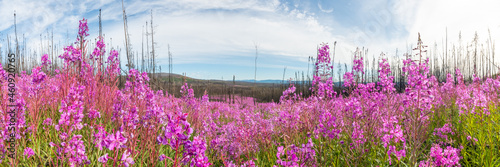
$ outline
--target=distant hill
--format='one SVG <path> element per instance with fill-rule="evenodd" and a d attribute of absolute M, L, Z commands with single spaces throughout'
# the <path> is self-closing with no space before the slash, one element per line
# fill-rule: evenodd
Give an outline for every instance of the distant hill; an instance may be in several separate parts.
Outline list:
<path fill-rule="evenodd" d="M 257 80 L 256 83 L 275 83 L 277 84 L 282 83 L 282 80 Z M 249 82 L 253 83 L 255 81 L 253 80 L 238 80 L 236 81 L 245 82 Z M 284 81 L 287 82 L 289 81 Z"/>

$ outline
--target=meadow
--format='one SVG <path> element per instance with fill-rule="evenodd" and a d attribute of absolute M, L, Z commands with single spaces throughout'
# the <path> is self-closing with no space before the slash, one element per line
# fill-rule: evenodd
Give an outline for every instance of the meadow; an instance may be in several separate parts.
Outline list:
<path fill-rule="evenodd" d="M 94 49 L 87 47 L 88 28 L 85 20 L 81 20 L 76 44 L 64 48 L 65 53 L 58 57 L 64 60 L 64 66 L 51 71 L 51 60 L 44 54 L 41 59 L 41 63 L 28 74 L 24 71 L 15 73 L 14 81 L 6 63 L 0 70 L 0 107 L 1 119 L 0 134 L 4 141 L 0 143 L 0 166 L 500 166 L 500 77 L 475 77 L 471 83 L 465 83 L 460 69 L 448 74 L 446 82 L 439 82 L 435 76 L 429 74 L 429 59 L 421 58 L 426 49 L 420 38 L 414 55 L 404 61 L 402 70 L 406 80 L 405 90 L 401 93 L 396 92 L 390 64 L 384 56 L 380 55 L 378 74 L 379 82 L 365 83 L 360 76 L 364 73 L 363 58 L 359 52 L 355 52 L 353 71 L 343 74 L 345 91 L 341 93 L 335 92 L 330 72 L 332 68 L 329 45 L 322 43 L 317 56 L 316 72 L 311 87 L 312 95 L 305 97 L 298 93 L 293 83 L 283 92 L 279 102 L 269 103 L 232 103 L 225 101 L 211 101 L 206 93 L 198 99 L 187 82 L 180 90 L 181 97 L 174 97 L 172 92 L 151 89 L 149 75 L 130 68 L 123 88 L 117 87 L 120 70 L 117 50 L 107 50 L 101 38 Z M 107 53 L 107 60 L 99 59 Z M 12 109 L 16 113 L 11 119 Z"/>

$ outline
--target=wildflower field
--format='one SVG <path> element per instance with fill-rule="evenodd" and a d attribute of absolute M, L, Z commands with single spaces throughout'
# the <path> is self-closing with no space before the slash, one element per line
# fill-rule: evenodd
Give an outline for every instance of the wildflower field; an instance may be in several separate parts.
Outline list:
<path fill-rule="evenodd" d="M 429 75 L 428 59 L 421 58 L 426 48 L 420 39 L 411 59 L 405 60 L 402 69 L 407 79 L 404 93 L 396 93 L 389 64 L 382 54 L 379 63 L 379 83 L 362 83 L 360 76 L 363 72 L 363 57 L 355 56 L 353 72 L 344 73 L 346 91 L 340 94 L 334 91 L 334 86 L 328 72 L 332 67 L 329 56 L 329 47 L 326 43 L 319 48 L 317 70 L 311 89 L 314 93 L 308 97 L 302 97 L 295 89 L 293 84 L 284 92 L 279 103 L 265 103 L 253 105 L 244 105 L 221 102 L 210 102 L 207 95 L 196 99 L 188 84 L 182 85 L 182 97 L 176 98 L 167 92 L 150 89 L 148 75 L 131 68 L 123 89 L 118 88 L 117 83 L 120 72 L 117 50 L 107 50 L 101 38 L 95 48 L 86 47 L 87 28 L 86 20 L 81 20 L 77 43 L 64 48 L 65 53 L 58 57 L 65 61 L 64 69 L 48 70 L 51 62 L 46 55 L 42 56 L 42 64 L 32 69 L 29 75 L 24 71 L 16 73 L 13 81 L 7 63 L 0 70 L 0 110 L 1 116 L 0 137 L 1 166 L 500 166 L 500 78 L 477 78 L 466 84 L 459 69 L 454 74 L 448 74 L 446 83 L 439 83 L 434 76 Z M 104 62 L 99 58 L 106 54 L 110 55 Z"/>

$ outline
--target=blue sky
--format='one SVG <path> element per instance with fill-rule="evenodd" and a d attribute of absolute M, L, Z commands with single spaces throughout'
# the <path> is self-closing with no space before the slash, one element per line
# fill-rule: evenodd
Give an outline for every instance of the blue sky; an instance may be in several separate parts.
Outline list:
<path fill-rule="evenodd" d="M 185 73 L 191 77 L 206 79 L 230 79 L 234 75 L 239 79 L 254 79 L 255 45 L 258 45 L 257 79 L 282 79 L 283 69 L 287 68 L 285 78 L 295 77 L 295 72 L 308 72 L 308 56 L 316 56 L 316 48 L 322 41 L 331 44 L 337 40 L 335 63 L 351 64 L 352 52 L 358 47 L 364 47 L 369 49 L 368 55 L 370 59 L 379 55 L 383 52 L 390 56 L 396 56 L 395 52 L 398 48 L 400 54 L 415 45 L 418 32 L 422 34 L 423 41 L 430 45 L 437 43 L 439 51 L 447 28 L 449 44 L 458 42 L 458 32 L 461 31 L 464 42 L 470 42 L 476 30 L 482 42 L 487 39 L 489 29 L 494 40 L 500 38 L 500 10 L 496 9 L 500 4 L 494 0 L 477 2 L 461 1 L 427 0 L 418 1 L 404 0 L 341 0 L 335 1 L 316 0 L 181 0 L 125 1 L 129 31 L 134 51 L 141 53 L 143 28 L 150 17 L 150 10 L 153 9 L 154 18 L 156 50 L 162 71 L 166 71 L 168 67 L 167 50 L 169 44 L 173 57 L 173 73 Z M 79 20 L 84 17 L 89 19 L 90 39 L 95 39 L 98 35 L 98 10 L 102 8 L 103 30 L 108 48 L 111 44 L 115 48 L 123 48 L 123 27 L 121 1 L 103 0 L 69 1 L 55 0 L 33 1 L 23 0 L 15 1 L 1 0 L 0 5 L 0 44 L 4 53 L 6 46 L 6 35 L 13 35 L 13 11 L 17 12 L 18 32 L 25 34 L 28 47 L 40 53 L 40 42 L 46 43 L 45 35 L 53 30 L 55 43 L 67 43 L 75 41 Z M 121 56 L 125 61 L 125 53 L 122 49 Z"/>

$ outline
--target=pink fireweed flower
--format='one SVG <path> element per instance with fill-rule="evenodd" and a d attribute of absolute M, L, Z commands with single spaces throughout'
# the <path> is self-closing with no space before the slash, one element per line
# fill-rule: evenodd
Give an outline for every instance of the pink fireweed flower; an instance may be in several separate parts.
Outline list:
<path fill-rule="evenodd" d="M 476 138 L 470 137 L 472 136 L 467 136 L 467 140 L 470 141 L 474 140 L 474 142 L 472 142 L 474 146 L 478 141 L 478 139 Z"/>
<path fill-rule="evenodd" d="M 97 42 L 96 47 L 92 53 L 93 54 L 90 54 L 89 58 L 92 59 L 98 60 L 99 58 L 105 54 L 105 45 L 103 41 L 103 39 L 99 39 Z"/>
<path fill-rule="evenodd" d="M 85 163 L 90 163 L 85 153 L 85 147 L 84 142 L 80 139 L 82 139 L 82 135 L 74 135 L 73 137 L 68 143 L 62 142 L 61 145 L 63 149 L 63 153 L 67 154 L 69 157 L 69 162 L 70 166 L 82 165 Z"/>
<path fill-rule="evenodd" d="M 101 118 L 100 112 L 94 109 L 90 109 L 88 113 L 88 117 L 91 119 L 97 118 Z"/>
<path fill-rule="evenodd" d="M 192 142 L 188 140 L 185 144 L 184 147 L 185 150 L 183 156 L 184 156 L 183 161 L 185 163 L 190 165 L 191 166 L 202 167 L 206 167 L 210 166 L 210 164 L 208 158 L 205 154 L 206 149 L 206 145 L 204 140 L 198 136 L 195 136 Z"/>
<path fill-rule="evenodd" d="M 106 145 L 109 150 L 113 150 L 115 148 L 121 148 L 126 145 L 124 144 L 127 142 L 127 138 L 126 138 L 121 134 L 123 133 L 119 131 L 114 134 L 111 134 L 107 136 L 105 140 L 104 140 Z"/>
<path fill-rule="evenodd" d="M 459 160 L 461 159 L 460 154 L 460 149 L 454 148 L 450 146 L 447 146 L 446 149 L 442 149 L 438 144 L 434 144 L 429 154 L 430 154 L 430 158 L 426 161 L 421 161 L 419 166 L 421 167 L 434 166 L 460 166 Z"/>
<path fill-rule="evenodd" d="M 32 81 L 34 84 L 38 84 L 40 83 L 45 79 L 46 75 L 42 70 L 41 72 L 41 66 L 39 66 L 33 69 L 32 70 Z"/>
<path fill-rule="evenodd" d="M 339 125 L 339 119 L 337 119 L 337 117 L 333 115 L 329 112 L 322 112 L 321 116 L 320 117 L 320 122 L 316 127 L 315 131 L 313 132 L 317 135 L 314 137 L 318 138 L 321 133 L 324 137 L 328 137 L 331 139 L 339 139 L 342 131 Z"/>
<path fill-rule="evenodd" d="M 351 136 L 352 139 L 356 145 L 357 146 L 358 146 L 366 142 L 366 137 L 365 139 L 363 132 L 364 134 L 364 130 L 361 127 L 357 122 L 353 122 L 352 125 L 354 128 L 354 129 Z"/>
<path fill-rule="evenodd" d="M 77 42 L 80 42 L 80 40 L 83 44 L 85 41 L 85 37 L 89 36 L 88 31 L 89 31 L 87 23 L 87 19 L 83 18 L 83 19 L 79 21 L 79 29 L 78 33 Z"/>
<path fill-rule="evenodd" d="M 52 120 L 51 118 L 48 118 L 43 121 L 42 125 L 51 126 L 53 125 Z M 45 129 L 45 127 L 42 128 Z"/>
<path fill-rule="evenodd" d="M 110 78 L 114 77 L 119 74 L 120 74 L 120 70 L 119 63 L 120 63 L 118 53 L 116 50 L 111 50 L 110 55 L 107 60 L 106 63 L 109 65 L 106 68 L 106 70 L 107 76 L 108 74 Z"/>
<path fill-rule="evenodd" d="M 97 128 L 98 132 L 96 133 L 94 133 L 94 139 L 95 137 L 94 142 L 95 146 L 99 148 L 99 150 L 102 150 L 103 147 L 107 147 L 106 141 L 106 137 L 108 133 L 105 131 L 104 127 L 103 127 L 99 125 Z"/>
<path fill-rule="evenodd" d="M 64 65 L 69 65 L 71 63 L 76 63 L 82 60 L 81 56 L 82 56 L 81 50 L 76 48 L 72 46 L 68 46 L 64 48 L 64 52 L 63 55 L 58 56 L 65 61 L 63 62 L 67 63 Z"/>
<path fill-rule="evenodd" d="M 162 161 L 166 159 L 168 157 L 164 154 L 161 154 L 159 157 L 159 161 Z"/>
<path fill-rule="evenodd" d="M 354 75 L 352 73 L 348 72 L 346 72 L 343 77 L 344 81 L 344 87 L 347 87 L 354 86 L 355 82 L 354 81 Z"/>
<path fill-rule="evenodd" d="M 329 63 L 331 63 L 329 49 L 329 45 L 324 43 L 322 43 L 320 49 L 319 47 L 317 58 L 317 62 L 315 63 L 316 67 L 316 72 L 314 76 L 316 76 L 320 77 L 322 82 L 323 82 L 329 77 L 331 77 L 331 69 L 333 69 L 333 66 Z"/>
<path fill-rule="evenodd" d="M 392 164 L 391 155 L 393 152 L 396 157 L 399 161 L 402 157 L 404 157 L 406 153 L 405 146 L 406 148 L 406 141 L 404 137 L 402 128 L 401 127 L 398 123 L 397 117 L 394 116 L 389 119 L 383 119 L 383 123 L 382 132 L 384 134 L 381 139 L 384 146 L 384 147 L 389 148 L 387 152 L 388 157 L 390 158 L 388 160 L 390 164 Z M 398 151 L 395 146 L 399 144 L 398 143 L 402 143 L 402 149 Z"/>
<path fill-rule="evenodd" d="M 315 73 L 313 77 L 313 81 L 311 89 L 316 95 L 318 97 L 321 99 L 326 97 L 331 98 L 337 94 L 333 91 L 332 71 L 333 67 L 333 65 L 331 64 L 329 48 L 328 44 L 322 43 L 321 46 L 318 51 L 317 60 L 315 64 L 316 68 Z"/>
<path fill-rule="evenodd" d="M 83 92 L 85 88 L 84 86 L 73 86 L 70 90 L 68 95 L 61 103 L 61 107 L 58 112 L 61 112 L 61 116 L 59 120 L 59 125 L 55 127 L 58 129 L 62 126 L 69 126 L 71 131 L 75 129 L 80 130 L 82 127 L 83 129 L 82 120 L 84 116 L 83 113 Z"/>
<path fill-rule="evenodd" d="M 0 63 L 0 83 L 4 82 L 2 80 L 6 79 L 7 77 L 7 73 L 3 68 L 1 62 Z"/>
<path fill-rule="evenodd" d="M 106 154 L 98 158 L 98 162 L 105 163 L 107 163 L 108 159 L 109 159 L 108 154 L 107 152 Z"/>
<path fill-rule="evenodd" d="M 436 128 L 433 133 L 435 135 L 441 138 L 446 140 L 448 138 L 447 134 L 454 134 L 454 133 L 451 128 L 451 124 L 447 123 L 448 124 L 444 124 L 443 127 L 439 128 Z"/>
<path fill-rule="evenodd" d="M 406 97 L 403 101 L 406 107 L 415 110 L 419 110 L 422 112 L 434 112 L 431 110 L 433 102 L 436 100 L 433 91 L 436 91 L 432 82 L 433 79 L 428 77 L 429 71 L 427 65 L 429 61 L 428 57 L 425 61 L 418 64 L 413 61 L 410 57 L 409 59 L 403 61 L 404 66 L 402 70 L 407 74 L 408 80 L 408 85 L 405 91 Z M 422 118 L 423 121 L 427 118 Z"/>
<path fill-rule="evenodd" d="M 296 87 L 295 88 L 294 84 L 290 83 L 290 87 L 284 91 L 283 90 L 283 94 L 280 98 L 280 103 L 285 103 L 290 102 L 297 99 L 298 98 L 296 94 L 295 95 Z"/>
<path fill-rule="evenodd" d="M 132 164 L 134 164 L 134 161 L 132 157 L 130 157 L 130 152 L 129 154 L 128 150 L 124 150 L 126 151 L 122 154 L 121 160 L 123 165 L 127 167 L 128 167 Z"/>
<path fill-rule="evenodd" d="M 394 82 L 393 83 L 394 77 L 395 76 L 388 76 L 391 72 L 389 62 L 388 64 L 387 59 L 382 59 L 382 60 L 379 64 L 379 78 L 380 80 L 379 84 L 381 85 L 382 89 L 382 91 L 386 92 L 391 93 L 395 91 Z"/>
<path fill-rule="evenodd" d="M 28 157 L 26 158 L 29 158 L 34 155 L 35 155 L 35 153 L 31 148 L 27 147 L 26 149 L 25 147 L 24 154 L 23 155 Z"/>
<path fill-rule="evenodd" d="M 46 66 L 51 64 L 51 60 L 48 59 L 48 54 L 44 54 L 41 58 L 42 64 L 42 66 Z"/>
<path fill-rule="evenodd" d="M 43 125 L 45 125 L 49 126 L 53 125 L 52 120 L 51 118 L 47 118 L 43 121 Z"/>
<path fill-rule="evenodd" d="M 309 139 L 308 143 L 304 144 L 302 144 L 302 147 L 298 147 L 292 144 L 286 148 L 286 153 L 283 146 L 280 146 L 277 148 L 278 150 L 276 155 L 277 157 L 276 163 L 279 165 L 286 166 L 284 167 L 293 166 L 316 166 L 316 159 L 315 161 L 316 156 L 314 146 L 311 139 Z M 282 156 L 286 156 L 286 158 L 282 160 Z M 298 163 L 300 162 L 301 164 Z"/>
<path fill-rule="evenodd" d="M 363 61 L 363 57 L 361 56 L 361 52 L 362 52 L 358 47 L 355 53 L 355 57 L 353 61 L 353 71 L 355 71 L 355 72 L 364 74 L 363 68 L 364 69 Z"/>

